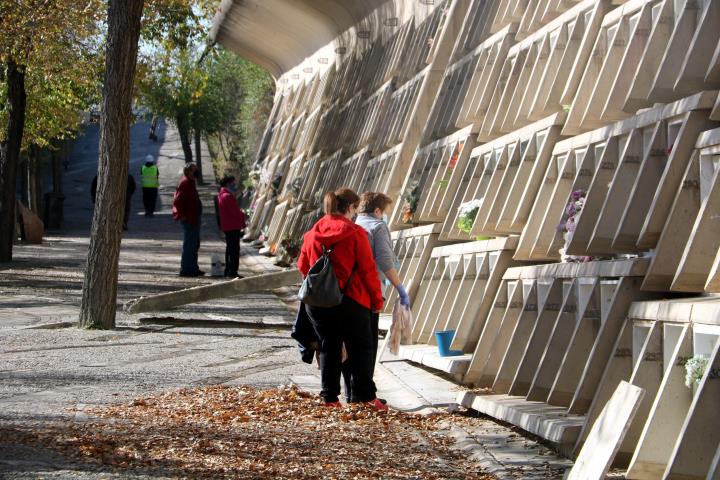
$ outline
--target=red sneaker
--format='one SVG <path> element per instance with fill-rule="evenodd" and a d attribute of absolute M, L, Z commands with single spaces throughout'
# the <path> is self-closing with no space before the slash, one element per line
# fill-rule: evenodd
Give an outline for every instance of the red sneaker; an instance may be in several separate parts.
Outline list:
<path fill-rule="evenodd" d="M 387 411 L 389 410 L 388 406 L 380 401 L 380 400 L 376 398 L 368 402 L 364 402 L 366 405 L 371 407 L 377 411 Z"/>
<path fill-rule="evenodd" d="M 342 407 L 342 404 L 338 401 L 334 402 L 324 402 L 324 405 L 325 407 L 338 408 Z"/>

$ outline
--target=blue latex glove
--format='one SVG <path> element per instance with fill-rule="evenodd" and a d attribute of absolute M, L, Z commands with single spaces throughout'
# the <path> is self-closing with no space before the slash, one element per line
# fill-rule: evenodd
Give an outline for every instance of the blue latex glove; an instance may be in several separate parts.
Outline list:
<path fill-rule="evenodd" d="M 400 298 L 400 303 L 404 306 L 409 308 L 410 306 L 410 298 L 405 288 L 402 284 L 401 284 L 396 287 L 396 289 Z"/>

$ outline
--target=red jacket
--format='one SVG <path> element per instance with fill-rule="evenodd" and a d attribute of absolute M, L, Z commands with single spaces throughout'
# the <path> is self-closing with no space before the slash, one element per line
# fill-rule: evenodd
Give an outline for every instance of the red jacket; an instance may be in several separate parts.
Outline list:
<path fill-rule="evenodd" d="M 229 190 L 222 186 L 218 195 L 218 210 L 220 221 L 221 230 L 225 232 L 229 231 L 242 230 L 246 229 L 246 217 L 244 212 L 239 207 L 236 198 Z"/>
<path fill-rule="evenodd" d="M 310 268 L 322 254 L 322 246 L 328 247 L 336 246 L 330 256 L 333 267 L 341 289 L 345 289 L 349 277 L 354 266 L 356 265 L 356 271 L 350 284 L 344 294 L 369 309 L 379 312 L 383 307 L 383 299 L 380 284 L 367 233 L 363 228 L 357 225 L 342 215 L 324 215 L 304 236 L 304 240 L 297 265 L 302 275 L 306 276 Z"/>
<path fill-rule="evenodd" d="M 196 187 L 194 180 L 187 177 L 183 176 L 178 186 L 174 195 L 172 212 L 174 220 L 181 220 L 191 224 L 196 225 L 200 223 L 200 218 L 202 206 Z"/>

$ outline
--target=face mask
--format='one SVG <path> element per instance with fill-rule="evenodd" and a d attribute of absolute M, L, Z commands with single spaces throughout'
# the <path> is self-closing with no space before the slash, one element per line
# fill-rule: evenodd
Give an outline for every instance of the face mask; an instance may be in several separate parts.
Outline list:
<path fill-rule="evenodd" d="M 235 193 L 237 189 L 237 186 L 235 184 L 231 184 L 226 187 L 231 193 Z"/>
<path fill-rule="evenodd" d="M 196 179 L 199 179 L 200 177 L 200 172 L 197 170 L 196 169 L 193 173 L 193 177 Z"/>
<path fill-rule="evenodd" d="M 383 214 L 382 217 L 382 221 L 387 224 L 388 222 L 388 216 L 385 214 Z"/>

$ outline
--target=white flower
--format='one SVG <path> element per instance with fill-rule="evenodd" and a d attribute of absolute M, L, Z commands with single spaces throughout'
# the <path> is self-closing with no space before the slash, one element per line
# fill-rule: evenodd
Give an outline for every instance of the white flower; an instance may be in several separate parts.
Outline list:
<path fill-rule="evenodd" d="M 262 168 L 261 172 L 260 173 L 260 178 L 261 182 L 266 184 L 270 182 L 270 171 L 266 168 Z"/>
<path fill-rule="evenodd" d="M 473 210 L 479 210 L 480 206 L 482 205 L 483 199 L 475 199 L 464 203 L 460 205 L 459 210 L 459 216 L 465 216 L 472 213 L 477 213 Z"/>
<path fill-rule="evenodd" d="M 685 383 L 688 388 L 692 388 L 693 384 L 699 384 L 704 374 L 709 362 L 709 359 L 701 355 L 696 355 L 686 361 L 685 368 L 686 372 Z"/>

